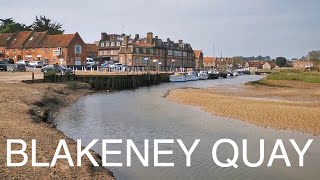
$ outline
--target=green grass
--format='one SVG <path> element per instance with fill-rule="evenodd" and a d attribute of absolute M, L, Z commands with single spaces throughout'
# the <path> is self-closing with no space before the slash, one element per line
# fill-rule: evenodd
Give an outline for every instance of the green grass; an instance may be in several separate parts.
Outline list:
<path fill-rule="evenodd" d="M 285 72 L 278 72 L 270 75 L 265 79 L 270 80 L 282 80 L 299 81 L 309 83 L 320 83 L 320 73 L 318 72 L 287 72 L 283 71 Z"/>

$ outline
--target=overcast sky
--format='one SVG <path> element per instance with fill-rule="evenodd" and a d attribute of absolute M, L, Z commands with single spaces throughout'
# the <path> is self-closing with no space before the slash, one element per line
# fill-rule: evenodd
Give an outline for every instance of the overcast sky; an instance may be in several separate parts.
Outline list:
<path fill-rule="evenodd" d="M 67 33 L 79 32 L 83 39 L 87 42 L 99 40 L 101 32 L 135 34 L 144 35 L 150 31 L 164 40 L 168 37 L 175 41 L 181 39 L 192 45 L 193 49 L 202 49 L 206 56 L 212 56 L 214 43 L 214 51 L 216 56 L 220 56 L 221 52 L 226 56 L 249 56 L 268 55 L 272 57 L 280 56 L 293 57 L 301 57 L 311 50 L 320 49 L 320 0 L 314 0 L 71 0 L 56 0 L 52 1 L 36 0 L 0 0 L 0 18 L 13 18 L 21 23 L 31 24 L 36 15 L 45 15 L 62 24 Z"/>

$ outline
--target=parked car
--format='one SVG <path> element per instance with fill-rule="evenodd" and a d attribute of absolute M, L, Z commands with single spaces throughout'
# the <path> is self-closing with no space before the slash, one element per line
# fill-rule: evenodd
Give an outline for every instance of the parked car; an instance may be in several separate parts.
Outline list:
<path fill-rule="evenodd" d="M 26 65 L 22 63 L 19 63 L 15 64 L 15 65 L 13 69 L 13 71 L 26 71 Z"/>
<path fill-rule="evenodd" d="M 35 67 L 38 68 L 42 68 L 43 67 L 43 63 L 39 61 L 39 63 L 38 61 Z"/>
<path fill-rule="evenodd" d="M 7 71 L 7 63 L 4 61 L 0 61 L 0 70 L 3 71 Z"/>
<path fill-rule="evenodd" d="M 86 69 L 89 70 L 93 69 L 91 70 L 97 70 L 98 69 L 98 65 L 94 64 L 90 64 L 92 65 L 87 65 Z"/>
<path fill-rule="evenodd" d="M 27 65 L 29 62 L 30 61 L 24 60 L 19 60 L 19 62 L 18 60 L 16 64 L 23 64 Z"/>
<path fill-rule="evenodd" d="M 53 71 L 57 73 L 68 74 L 72 74 L 74 73 L 72 69 L 71 68 L 67 68 L 61 65 L 46 65 L 48 66 L 43 66 L 45 67 L 41 68 L 41 72 L 46 72 L 44 73 L 51 71 Z"/>
<path fill-rule="evenodd" d="M 104 63 L 100 65 L 102 66 L 100 67 L 104 68 L 108 68 L 112 65 L 108 63 Z"/>
<path fill-rule="evenodd" d="M 33 62 L 29 62 L 29 66 L 32 67 L 36 67 L 39 62 L 40 61 L 31 61 Z"/>
<path fill-rule="evenodd" d="M 86 63 L 86 65 L 93 65 L 97 63 L 91 58 L 87 58 Z"/>
<path fill-rule="evenodd" d="M 119 63 L 115 63 L 115 64 L 110 65 L 110 69 L 113 70 L 122 70 L 123 69 L 123 65 Z"/>

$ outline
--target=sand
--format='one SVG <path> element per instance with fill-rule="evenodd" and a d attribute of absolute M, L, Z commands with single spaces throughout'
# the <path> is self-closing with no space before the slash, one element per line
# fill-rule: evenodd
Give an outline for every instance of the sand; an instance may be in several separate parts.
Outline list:
<path fill-rule="evenodd" d="M 266 82 L 271 83 L 275 86 L 273 87 L 246 85 L 215 88 L 203 89 L 180 89 L 172 90 L 167 97 L 168 99 L 180 103 L 200 107 L 213 115 L 237 119 L 259 126 L 277 129 L 297 131 L 308 133 L 315 135 L 320 135 L 320 84 L 310 84 L 297 82 L 279 81 Z M 277 87 L 277 85 L 282 85 L 282 87 Z"/>
<path fill-rule="evenodd" d="M 70 167 L 66 161 L 58 161 L 56 167 L 45 168 L 31 167 L 31 159 L 26 166 L 14 168 L 10 168 L 6 166 L 6 143 L 7 139 L 22 139 L 28 143 L 27 153 L 31 158 L 31 139 L 37 139 L 37 159 L 41 162 L 51 162 L 54 153 L 60 139 L 66 139 L 69 148 L 74 162 L 76 162 L 76 146 L 75 141 L 67 137 L 53 126 L 45 122 L 35 114 L 33 110 L 41 114 L 43 110 L 48 108 L 51 115 L 53 115 L 59 111 L 59 109 L 69 105 L 79 98 L 91 92 L 85 85 L 81 84 L 81 89 L 76 90 L 71 90 L 64 84 L 26 84 L 19 82 L 23 78 L 22 74 L 15 74 L 12 82 L 7 78 L 1 78 L 0 79 L 0 138 L 0 179 L 113 179 L 113 175 L 109 170 L 102 167 L 93 167 L 87 158 L 83 159 L 82 167 Z M 99 162 L 101 162 L 98 155 L 93 152 L 94 158 Z M 14 156 L 13 160 L 19 160 L 19 157 Z M 7 73 L 6 74 L 0 74 L 4 77 Z"/>

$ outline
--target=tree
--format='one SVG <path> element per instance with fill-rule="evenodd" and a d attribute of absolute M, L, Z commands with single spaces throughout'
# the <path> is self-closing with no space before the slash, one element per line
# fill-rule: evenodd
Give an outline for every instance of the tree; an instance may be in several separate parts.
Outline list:
<path fill-rule="evenodd" d="M 276 65 L 278 65 L 280 67 L 284 67 L 285 66 L 287 62 L 286 58 L 282 57 L 277 57 L 275 61 Z"/>
<path fill-rule="evenodd" d="M 313 62 L 314 62 L 315 65 L 319 67 L 320 63 L 320 50 L 316 50 L 318 51 L 312 51 L 308 53 L 308 59 Z"/>
<path fill-rule="evenodd" d="M 36 16 L 36 18 L 32 25 L 32 29 L 38 32 L 48 31 L 48 34 L 54 35 L 57 34 L 61 34 L 65 31 L 62 28 L 62 24 L 54 22 L 53 23 L 51 19 L 44 17 L 46 16 Z"/>
<path fill-rule="evenodd" d="M 29 31 L 31 30 L 31 26 L 27 26 L 24 24 L 15 22 L 12 18 L 8 18 L 4 19 L 0 19 L 0 33 L 14 33 L 18 31 Z"/>

